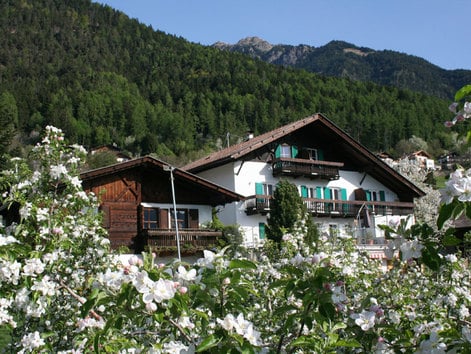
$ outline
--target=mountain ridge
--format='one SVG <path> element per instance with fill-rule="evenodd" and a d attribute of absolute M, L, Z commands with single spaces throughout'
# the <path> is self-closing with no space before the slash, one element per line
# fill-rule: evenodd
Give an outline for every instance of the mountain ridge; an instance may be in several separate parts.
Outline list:
<path fill-rule="evenodd" d="M 238 52 L 272 64 L 296 68 L 323 75 L 350 79 L 407 89 L 446 99 L 451 99 L 457 90 L 471 81 L 471 70 L 459 69 L 450 70 L 444 69 L 420 57 L 391 50 L 376 50 L 339 40 L 333 40 L 322 46 L 316 47 L 303 44 L 296 45 L 278 44 L 272 44 L 259 37 L 254 36 L 244 38 L 233 44 L 218 42 L 211 45 L 212 47 L 233 52 Z"/>

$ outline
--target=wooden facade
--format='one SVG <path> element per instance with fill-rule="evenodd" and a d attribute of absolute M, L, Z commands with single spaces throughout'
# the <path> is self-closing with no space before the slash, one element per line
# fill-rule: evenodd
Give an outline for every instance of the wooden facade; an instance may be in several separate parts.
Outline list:
<path fill-rule="evenodd" d="M 173 204 L 170 176 L 170 171 L 163 168 L 169 166 L 164 162 L 147 156 L 83 173 L 81 175 L 83 186 L 86 192 L 92 192 L 99 196 L 100 207 L 104 215 L 104 226 L 108 231 L 112 247 L 117 248 L 125 246 L 136 252 L 142 251 L 148 244 L 159 245 L 164 245 L 158 237 L 169 238 L 169 234 L 176 233 L 171 221 L 172 209 L 151 208 L 156 211 L 151 213 L 155 218 L 155 224 L 146 219 L 144 204 Z M 176 205 L 187 220 L 177 220 L 182 229 L 182 233 L 186 235 L 185 240 L 190 240 L 193 245 L 200 244 L 198 240 L 199 234 L 207 240 L 211 230 L 199 230 L 198 208 L 190 209 L 180 209 L 179 205 L 208 206 L 212 207 L 240 200 L 241 196 L 222 187 L 179 169 L 173 169 Z M 214 237 L 221 234 L 213 233 Z"/>

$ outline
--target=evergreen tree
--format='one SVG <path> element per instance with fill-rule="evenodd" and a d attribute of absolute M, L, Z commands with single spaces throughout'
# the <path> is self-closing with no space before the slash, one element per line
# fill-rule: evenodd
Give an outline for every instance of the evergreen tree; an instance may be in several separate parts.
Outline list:
<path fill-rule="evenodd" d="M 5 164 L 7 160 L 7 154 L 14 136 L 18 123 L 18 111 L 15 99 L 11 93 L 7 92 L 3 92 L 0 98 L 0 166 L 0 170 L 3 170 L 5 168 Z"/>
<path fill-rule="evenodd" d="M 292 231 L 298 221 L 304 220 L 305 227 L 307 228 L 305 235 L 308 244 L 312 244 L 317 239 L 317 230 L 311 218 L 295 185 L 286 180 L 281 180 L 277 185 L 275 190 L 268 220 L 267 231 L 267 238 L 276 242 L 276 243 L 280 243 L 284 234 Z"/>

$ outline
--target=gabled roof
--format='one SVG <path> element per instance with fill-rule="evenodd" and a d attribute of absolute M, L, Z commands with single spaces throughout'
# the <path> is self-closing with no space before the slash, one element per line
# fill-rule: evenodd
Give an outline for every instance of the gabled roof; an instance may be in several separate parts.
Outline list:
<path fill-rule="evenodd" d="M 129 170 L 134 169 L 141 170 L 145 170 L 147 179 L 149 179 L 149 174 L 153 174 L 156 177 L 152 179 L 154 183 L 158 183 L 158 179 L 164 176 L 169 179 L 170 173 L 167 169 L 168 167 L 173 168 L 173 175 L 176 183 L 181 186 L 185 186 L 185 191 L 196 191 L 196 189 L 204 195 L 207 205 L 221 205 L 245 199 L 244 197 L 219 185 L 188 172 L 181 169 L 172 167 L 165 162 L 150 156 L 146 156 L 134 159 L 104 167 L 84 172 L 79 175 L 84 184 L 88 184 L 100 178 L 105 177 Z M 183 196 L 186 200 L 192 196 Z M 177 202 L 181 202 L 177 196 Z M 178 187 L 175 192 L 178 194 Z"/>
<path fill-rule="evenodd" d="M 428 158 L 432 157 L 427 153 L 427 152 L 423 150 L 421 150 L 413 152 L 408 156 L 413 157 L 420 156 Z"/>
<path fill-rule="evenodd" d="M 411 200 L 415 197 L 419 197 L 425 195 L 423 191 L 383 161 L 327 118 L 321 114 L 314 114 L 314 115 L 286 125 L 233 146 L 231 146 L 188 164 L 181 169 L 194 173 L 198 173 L 234 161 L 243 159 L 254 155 L 252 154 L 258 150 L 264 149 L 267 145 L 279 142 L 283 142 L 283 139 L 302 130 L 312 130 L 312 132 L 318 132 L 325 139 L 329 139 L 329 143 L 337 149 L 342 151 L 345 161 L 355 161 L 358 170 L 369 174 L 398 194 L 401 200 Z"/>

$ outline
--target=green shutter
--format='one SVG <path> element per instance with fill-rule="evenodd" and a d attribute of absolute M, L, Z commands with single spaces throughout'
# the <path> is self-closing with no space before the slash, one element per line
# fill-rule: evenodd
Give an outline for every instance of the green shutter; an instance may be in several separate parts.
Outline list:
<path fill-rule="evenodd" d="M 380 201 L 386 201 L 385 195 L 385 191 L 381 191 L 383 190 L 379 191 L 380 197 Z"/>
<path fill-rule="evenodd" d="M 316 198 L 321 199 L 322 199 L 322 187 L 318 186 L 316 188 Z"/>
<path fill-rule="evenodd" d="M 324 199 L 331 199 L 331 190 L 329 188 L 325 187 L 324 188 Z"/>
<path fill-rule="evenodd" d="M 366 200 L 367 201 L 371 201 L 371 192 L 369 190 L 365 190 Z"/>
<path fill-rule="evenodd" d="M 317 159 L 320 160 L 324 160 L 324 157 L 323 150 L 319 149 L 317 149 Z"/>
<path fill-rule="evenodd" d="M 261 239 L 265 239 L 265 224 L 263 223 L 259 223 L 259 238 Z"/>
<path fill-rule="evenodd" d="M 325 187 L 324 188 L 324 199 L 331 199 L 331 190 L 329 188 Z M 331 203 L 324 203 L 324 212 L 325 212 L 329 213 L 332 209 L 333 204 Z"/>
<path fill-rule="evenodd" d="M 343 188 L 340 190 L 341 194 L 341 200 L 348 200 L 347 196 L 347 192 L 346 189 Z M 349 205 L 345 203 L 343 203 L 342 206 L 342 211 L 345 213 L 347 213 L 349 209 Z"/>
<path fill-rule="evenodd" d="M 281 145 L 277 145 L 276 149 L 275 150 L 275 158 L 280 158 L 281 154 Z"/>
<path fill-rule="evenodd" d="M 306 186 L 302 185 L 301 188 L 301 197 L 306 198 L 308 197 L 308 190 Z"/>
<path fill-rule="evenodd" d="M 263 195 L 263 184 L 261 183 L 255 183 L 255 194 L 259 195 Z"/>
<path fill-rule="evenodd" d="M 298 148 L 295 146 L 291 146 L 291 156 L 292 158 L 296 158 L 298 154 Z"/>

